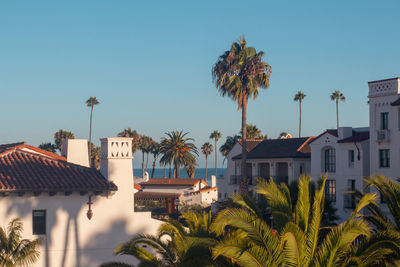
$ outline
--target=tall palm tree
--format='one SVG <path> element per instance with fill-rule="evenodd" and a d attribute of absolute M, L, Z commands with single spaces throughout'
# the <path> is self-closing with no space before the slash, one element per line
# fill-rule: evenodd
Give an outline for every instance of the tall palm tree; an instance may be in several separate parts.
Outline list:
<path fill-rule="evenodd" d="M 342 266 L 353 254 L 353 242 L 358 238 L 370 238 L 373 229 L 361 217 L 360 213 L 361 209 L 375 201 L 376 194 L 367 194 L 362 198 L 348 220 L 338 226 L 331 227 L 329 233 L 321 241 L 320 227 L 322 218 L 324 198 L 324 190 L 326 178 L 324 178 L 321 185 L 312 198 L 309 191 L 311 178 L 302 175 L 298 183 L 298 200 L 293 210 L 288 188 L 285 184 L 278 185 L 271 181 L 262 181 L 257 186 L 257 192 L 266 197 L 273 213 L 274 227 L 277 223 L 277 232 L 273 230 L 262 218 L 258 211 L 252 206 L 243 201 L 236 201 L 244 208 L 228 208 L 219 213 L 211 228 L 218 234 L 226 237 L 213 248 L 214 257 L 223 255 L 242 266 L 297 266 L 301 267 L 316 266 Z M 226 234 L 226 227 L 230 227 L 230 232 Z"/>
<path fill-rule="evenodd" d="M 215 143 L 214 149 L 215 147 L 215 175 L 217 178 L 217 156 L 218 152 L 217 145 L 218 140 L 220 139 L 222 135 L 218 130 L 214 130 L 210 135 L 210 139 L 214 139 Z"/>
<path fill-rule="evenodd" d="M 89 144 L 91 143 L 92 129 L 92 118 L 94 106 L 100 104 L 96 97 L 92 96 L 90 96 L 90 98 L 86 101 L 86 105 L 91 108 L 90 119 L 90 123 L 89 140 Z M 91 158 L 91 151 L 89 147 L 89 158 Z"/>
<path fill-rule="evenodd" d="M 167 162 L 173 165 L 175 178 L 180 178 L 180 166 L 185 166 L 191 163 L 195 160 L 195 155 L 199 155 L 196 147 L 193 142 L 195 139 L 186 137 L 187 133 L 183 133 L 183 131 L 173 131 L 165 133 L 168 136 L 161 139 L 161 150 L 163 151 L 163 155 L 161 158 L 161 162 Z"/>
<path fill-rule="evenodd" d="M 57 148 L 61 153 L 62 150 L 62 145 L 64 140 L 70 139 L 74 139 L 75 137 L 73 133 L 71 132 L 60 129 L 60 130 L 55 133 L 54 136 L 54 142 Z"/>
<path fill-rule="evenodd" d="M 338 109 L 339 104 L 339 100 L 343 102 L 344 102 L 346 98 L 345 97 L 339 90 L 335 90 L 330 96 L 331 100 L 336 102 L 336 107 L 337 123 L 337 129 L 339 129 L 339 113 Z"/>
<path fill-rule="evenodd" d="M 208 161 L 208 156 L 213 152 L 213 148 L 212 144 L 208 143 L 210 142 L 206 142 L 202 145 L 201 150 L 204 155 L 205 155 L 206 163 L 205 176 L 205 180 L 207 180 L 208 176 L 207 177 Z"/>
<path fill-rule="evenodd" d="M 23 266 L 31 266 L 38 260 L 40 253 L 39 248 L 43 240 L 39 238 L 34 240 L 22 239 L 23 225 L 20 219 L 13 219 L 8 225 L 6 230 L 0 227 L 0 267 Z"/>
<path fill-rule="evenodd" d="M 294 101 L 299 102 L 299 137 L 301 137 L 301 129 L 302 113 L 302 102 L 306 96 L 302 91 L 298 91 L 294 98 Z"/>
<path fill-rule="evenodd" d="M 246 121 L 248 98 L 256 99 L 259 93 L 259 88 L 268 88 L 270 78 L 271 68 L 267 63 L 262 61 L 265 52 L 257 52 L 255 48 L 251 47 L 247 47 L 245 38 L 242 36 L 239 42 L 234 42 L 229 50 L 223 53 L 219 58 L 212 70 L 213 79 L 220 93 L 224 96 L 228 96 L 238 103 L 238 110 L 242 109 L 242 162 L 241 167 L 242 177 L 240 185 L 240 192 L 248 194 L 248 184 L 246 174 L 246 162 L 247 158 L 246 141 Z"/>
<path fill-rule="evenodd" d="M 139 148 L 141 140 L 141 136 L 136 130 L 132 130 L 131 127 L 128 127 L 118 134 L 119 137 L 127 137 L 132 138 L 132 153 L 133 157 L 134 155 L 137 151 Z M 133 166 L 134 161 L 132 161 L 132 166 L 134 170 L 134 164 Z"/>

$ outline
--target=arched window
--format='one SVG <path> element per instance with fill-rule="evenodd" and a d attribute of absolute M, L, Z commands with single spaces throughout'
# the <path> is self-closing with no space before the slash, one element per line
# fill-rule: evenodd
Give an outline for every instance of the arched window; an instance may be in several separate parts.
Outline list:
<path fill-rule="evenodd" d="M 330 147 L 330 148 L 325 149 L 323 153 L 324 159 L 324 166 L 323 171 L 326 172 L 335 172 L 336 170 L 336 162 L 335 149 Z"/>

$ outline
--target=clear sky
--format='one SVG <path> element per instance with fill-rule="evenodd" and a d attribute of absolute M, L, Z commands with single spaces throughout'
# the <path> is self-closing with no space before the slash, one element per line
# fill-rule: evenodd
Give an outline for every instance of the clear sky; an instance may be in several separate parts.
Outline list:
<path fill-rule="evenodd" d="M 340 89 L 348 99 L 340 107 L 340 121 L 343 126 L 368 126 L 367 81 L 399 76 L 400 48 L 399 19 L 400 1 L 142 1 L 27 1 L 0 1 L 0 93 L 1 101 L 0 126 L 0 144 L 24 140 L 33 145 L 52 140 L 53 134 L 59 129 L 71 130 L 79 138 L 88 138 L 90 109 L 83 104 L 90 95 L 96 96 L 102 103 L 95 108 L 93 138 L 98 145 L 100 137 L 113 136 L 128 126 L 157 140 L 168 130 L 187 130 L 199 146 L 207 140 L 212 130 L 217 129 L 225 136 L 234 134 L 240 129 L 241 113 L 236 111 L 237 106 L 232 100 L 219 96 L 211 78 L 211 68 L 219 56 L 244 33 L 249 45 L 266 53 L 265 59 L 272 67 L 271 85 L 248 107 L 248 122 L 254 124 L 271 137 L 276 137 L 283 131 L 298 135 L 298 104 L 293 101 L 294 94 L 300 89 L 307 94 L 303 107 L 303 136 L 317 135 L 327 128 L 334 128 L 336 124 L 335 105 L 328 97 L 333 90 Z M 204 160 L 201 156 L 200 165 L 204 167 Z M 209 160 L 213 167 L 213 155 Z"/>

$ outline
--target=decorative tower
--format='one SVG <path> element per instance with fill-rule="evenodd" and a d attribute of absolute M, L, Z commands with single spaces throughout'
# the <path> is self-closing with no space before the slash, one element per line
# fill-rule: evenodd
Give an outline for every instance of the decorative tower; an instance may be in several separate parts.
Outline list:
<path fill-rule="evenodd" d="M 115 184 L 118 188 L 117 192 L 112 196 L 113 200 L 117 205 L 117 209 L 128 209 L 128 212 L 134 212 L 134 194 L 133 190 L 134 186 L 132 160 L 132 138 L 119 137 L 101 138 L 101 164 L 100 171 L 103 176 Z"/>

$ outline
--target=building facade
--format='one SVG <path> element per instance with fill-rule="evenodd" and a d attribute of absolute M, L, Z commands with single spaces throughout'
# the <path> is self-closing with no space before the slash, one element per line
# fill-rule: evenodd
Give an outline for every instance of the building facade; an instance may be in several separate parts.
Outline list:
<path fill-rule="evenodd" d="M 355 205 L 354 197 L 346 193 L 356 190 L 363 191 L 364 185 L 363 178 L 369 176 L 369 127 L 361 128 L 341 127 L 337 130 L 327 130 L 316 138 L 310 143 L 311 151 L 311 177 L 316 182 L 321 176 L 328 175 L 325 187 L 325 195 L 334 205 L 337 209 L 337 214 L 342 221 L 347 218 L 353 210 Z"/>
<path fill-rule="evenodd" d="M 268 179 L 271 177 L 278 183 L 282 182 L 289 183 L 297 179 L 303 173 L 309 173 L 311 169 L 311 156 L 309 144 L 314 137 L 306 137 L 302 138 L 276 139 L 252 141 L 248 150 L 246 168 L 250 194 L 254 194 L 254 187 L 256 183 L 256 179 L 261 178 Z M 225 174 L 224 179 L 217 180 L 226 187 L 225 188 L 219 187 L 224 194 L 220 196 L 222 200 L 229 198 L 233 194 L 239 192 L 239 188 L 241 176 L 241 144 L 238 142 L 228 154 L 227 158 L 228 162 L 228 167 Z"/>
<path fill-rule="evenodd" d="M 368 82 L 369 90 L 369 102 L 370 130 L 370 171 L 371 175 L 378 174 L 382 174 L 395 180 L 400 178 L 400 78 L 394 78 L 390 79 Z"/>
<path fill-rule="evenodd" d="M 44 239 L 40 252 L 40 259 L 34 266 L 48 267 L 55 266 L 98 266 L 102 263 L 109 261 L 120 261 L 133 264 L 137 263 L 133 257 L 117 256 L 112 254 L 113 249 L 122 242 L 128 241 L 133 235 L 141 233 L 151 234 L 156 233 L 162 221 L 152 219 L 150 213 L 134 213 L 132 158 L 130 138 L 106 138 L 101 140 L 101 166 L 100 171 L 84 166 L 89 161 L 84 158 L 88 156 L 87 141 L 68 140 L 66 149 L 70 148 L 82 155 L 67 153 L 72 159 L 73 163 L 58 155 L 21 143 L 0 146 L 0 227 L 6 227 L 9 221 L 15 218 L 21 218 L 24 227 L 23 238 L 32 239 L 39 237 Z M 78 164 L 83 158 L 83 165 Z"/>

